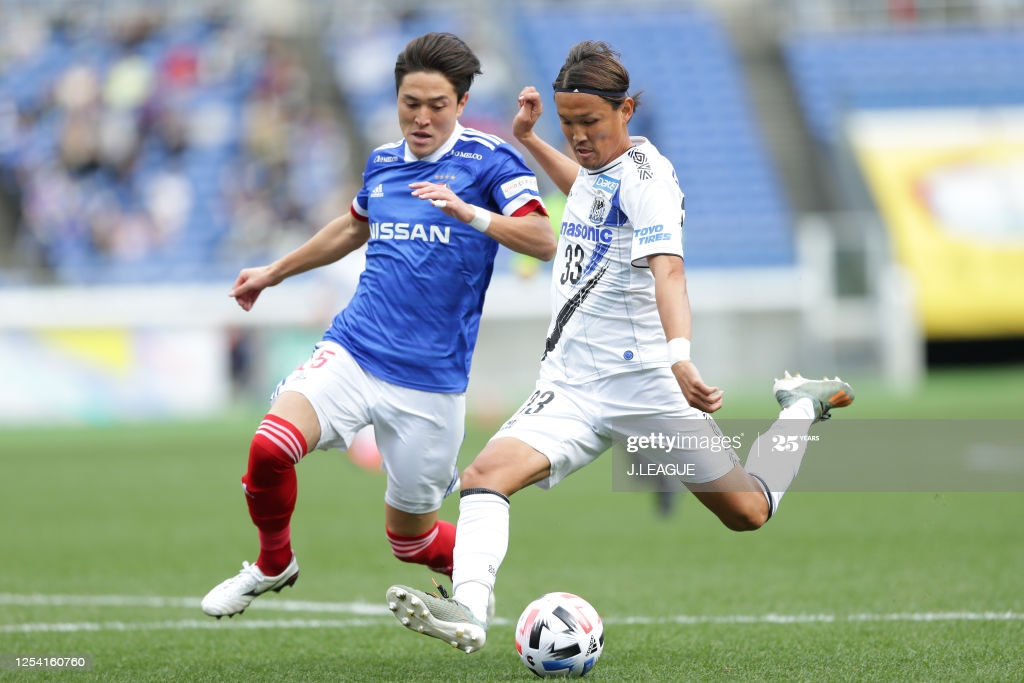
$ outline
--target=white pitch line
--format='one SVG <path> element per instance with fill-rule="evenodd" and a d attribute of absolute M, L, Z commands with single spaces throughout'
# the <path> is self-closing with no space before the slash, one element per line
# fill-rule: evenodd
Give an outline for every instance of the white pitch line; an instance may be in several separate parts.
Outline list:
<path fill-rule="evenodd" d="M 985 612 L 954 612 L 920 613 L 866 614 L 855 614 L 847 616 L 847 621 L 979 621 L 1017 621 L 1024 620 L 1024 614 L 1012 612 L 997 612 L 987 611 Z"/>
<path fill-rule="evenodd" d="M 273 599 L 254 603 L 250 609 L 270 611 L 352 614 L 363 618 L 341 619 L 254 619 L 246 617 L 235 620 L 194 619 L 147 622 L 127 622 L 121 621 L 0 624 L 0 633 L 23 633 L 101 631 L 195 630 L 204 629 L 333 628 L 360 628 L 380 625 L 382 620 L 368 617 L 383 617 L 389 613 L 384 606 L 362 602 L 340 603 L 280 600 Z M 860 613 L 845 615 L 821 614 L 703 615 L 679 615 L 660 617 L 614 617 L 603 620 L 606 625 L 648 625 L 671 624 L 691 625 L 714 624 L 783 624 L 877 622 L 1020 621 L 1024 621 L 1024 613 L 1008 611 L 951 611 L 915 613 Z M 199 609 L 199 599 L 150 596 L 10 594 L 0 592 L 0 606 L 107 607 L 180 608 Z M 501 625 L 512 623 L 505 619 L 497 619 L 495 623 Z"/>
<path fill-rule="evenodd" d="M 362 628 L 389 623 L 378 619 L 355 618 L 346 620 L 284 619 L 241 619 L 235 620 L 193 619 L 176 621 L 138 622 L 111 621 L 107 622 L 76 622 L 0 624 L 0 633 L 92 632 L 107 631 L 133 632 L 137 631 L 235 629 L 247 630 L 264 629 L 327 629 Z M 952 612 L 938 613 L 860 614 L 843 617 L 832 615 L 774 615 L 679 616 L 659 618 L 632 617 L 605 619 L 605 625 L 704 624 L 777 624 L 824 623 L 877 621 L 882 622 L 907 621 L 927 622 L 950 621 L 1024 621 L 1024 614 L 1007 612 Z M 510 624 L 508 620 L 498 619 L 495 624 Z"/>
<path fill-rule="evenodd" d="M 821 614 L 796 614 L 792 615 L 778 614 L 750 615 L 684 615 L 661 617 L 629 617 L 604 619 L 604 624 L 641 625 L 680 624 L 687 625 L 716 624 L 780 624 L 866 622 L 905 622 L 990 621 L 1024 621 L 1024 613 L 987 611 L 983 612 L 960 612 L 901 613 L 878 614 L 864 613 L 845 615 Z"/>
<path fill-rule="evenodd" d="M 0 624 L 0 633 L 86 632 L 113 631 L 129 632 L 134 631 L 235 629 L 285 629 L 308 628 L 322 629 L 359 628 L 380 625 L 385 622 L 378 619 L 320 620 L 276 620 L 242 619 L 221 622 L 211 618 L 203 620 L 191 620 L 144 622 L 125 622 L 121 621 L 6 624 Z"/>
<path fill-rule="evenodd" d="M 8 605 L 21 606 L 46 606 L 63 607 L 67 606 L 108 607 L 179 608 L 200 609 L 200 598 L 145 596 L 102 595 L 74 595 L 20 594 L 0 593 L 0 606 Z M 249 609 L 291 612 L 313 612 L 347 614 L 367 616 L 387 615 L 388 611 L 383 604 L 374 604 L 363 602 L 337 603 L 273 599 L 254 602 Z"/>

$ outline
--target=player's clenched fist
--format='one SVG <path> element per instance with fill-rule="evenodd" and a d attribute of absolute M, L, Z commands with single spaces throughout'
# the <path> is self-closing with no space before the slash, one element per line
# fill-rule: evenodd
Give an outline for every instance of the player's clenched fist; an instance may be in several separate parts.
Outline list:
<path fill-rule="evenodd" d="M 538 91 L 532 86 L 526 86 L 518 96 L 519 109 L 513 120 L 513 133 L 517 139 L 524 137 L 532 133 L 534 125 L 539 118 L 543 110 L 542 100 Z"/>

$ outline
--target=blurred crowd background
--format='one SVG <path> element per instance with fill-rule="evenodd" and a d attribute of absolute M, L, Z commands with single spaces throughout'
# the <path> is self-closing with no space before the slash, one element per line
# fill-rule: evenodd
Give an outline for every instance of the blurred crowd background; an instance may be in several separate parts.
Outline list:
<path fill-rule="evenodd" d="M 224 7 L 174 3 L 67 3 L 49 5 L 8 3 L 3 10 L 0 67 L 0 166 L 3 180 L 6 245 L 3 272 L 8 280 L 74 283 L 115 282 L 123 283 L 224 277 L 223 265 L 253 256 L 252 251 L 279 251 L 283 242 L 300 240 L 346 206 L 342 195 L 350 185 L 349 151 L 351 136 L 341 128 L 332 107 L 312 98 L 309 65 L 303 63 L 292 40 L 274 35 Z"/>
<path fill-rule="evenodd" d="M 430 30 L 456 31 L 476 50 L 484 65 L 462 122 L 508 138 L 518 89 L 532 83 L 545 92 L 571 44 L 583 38 L 603 38 L 619 49 L 644 102 L 632 124 L 632 133 L 650 136 L 674 164 L 687 197 L 687 266 L 701 293 L 710 338 L 734 359 L 761 352 L 771 364 L 801 352 L 781 328 L 800 328 L 799 343 L 829 351 L 817 359 L 912 383 L 930 364 L 973 357 L 1020 362 L 1024 332 L 1024 0 L 637 0 L 630 2 L 440 0 L 428 5 L 406 1 L 256 0 L 244 3 L 197 0 L 0 0 L 0 329 L 29 327 L 26 316 L 3 315 L 4 293 L 56 286 L 75 288 L 213 283 L 225 291 L 240 267 L 263 262 L 299 244 L 350 204 L 368 151 L 399 136 L 394 109 L 393 59 L 411 37 Z M 545 266 L 501 251 L 495 278 L 518 286 L 545 273 Z M 560 134 L 550 109 L 542 133 L 554 142 Z M 496 304 L 515 311 L 497 286 Z M 559 200 L 546 185 L 556 216 Z"/>

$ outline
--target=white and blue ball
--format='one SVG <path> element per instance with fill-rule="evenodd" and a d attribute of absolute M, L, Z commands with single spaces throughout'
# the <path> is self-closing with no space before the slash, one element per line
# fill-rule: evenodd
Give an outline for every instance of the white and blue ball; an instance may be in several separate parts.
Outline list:
<path fill-rule="evenodd" d="M 574 594 L 562 592 L 553 592 L 542 596 L 530 603 L 519 618 L 515 634 L 516 648 L 524 664 L 537 675 L 543 678 L 552 677 L 581 677 L 593 668 L 603 651 L 604 635 L 601 617 L 589 602 Z"/>

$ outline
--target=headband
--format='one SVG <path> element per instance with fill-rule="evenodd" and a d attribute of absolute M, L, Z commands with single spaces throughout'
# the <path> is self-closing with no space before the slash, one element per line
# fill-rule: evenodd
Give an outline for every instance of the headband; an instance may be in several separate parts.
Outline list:
<path fill-rule="evenodd" d="M 575 87 L 573 88 L 554 88 L 554 93 L 570 93 L 589 94 L 612 99 L 623 99 L 629 96 L 626 91 L 610 91 L 582 88 Z"/>

